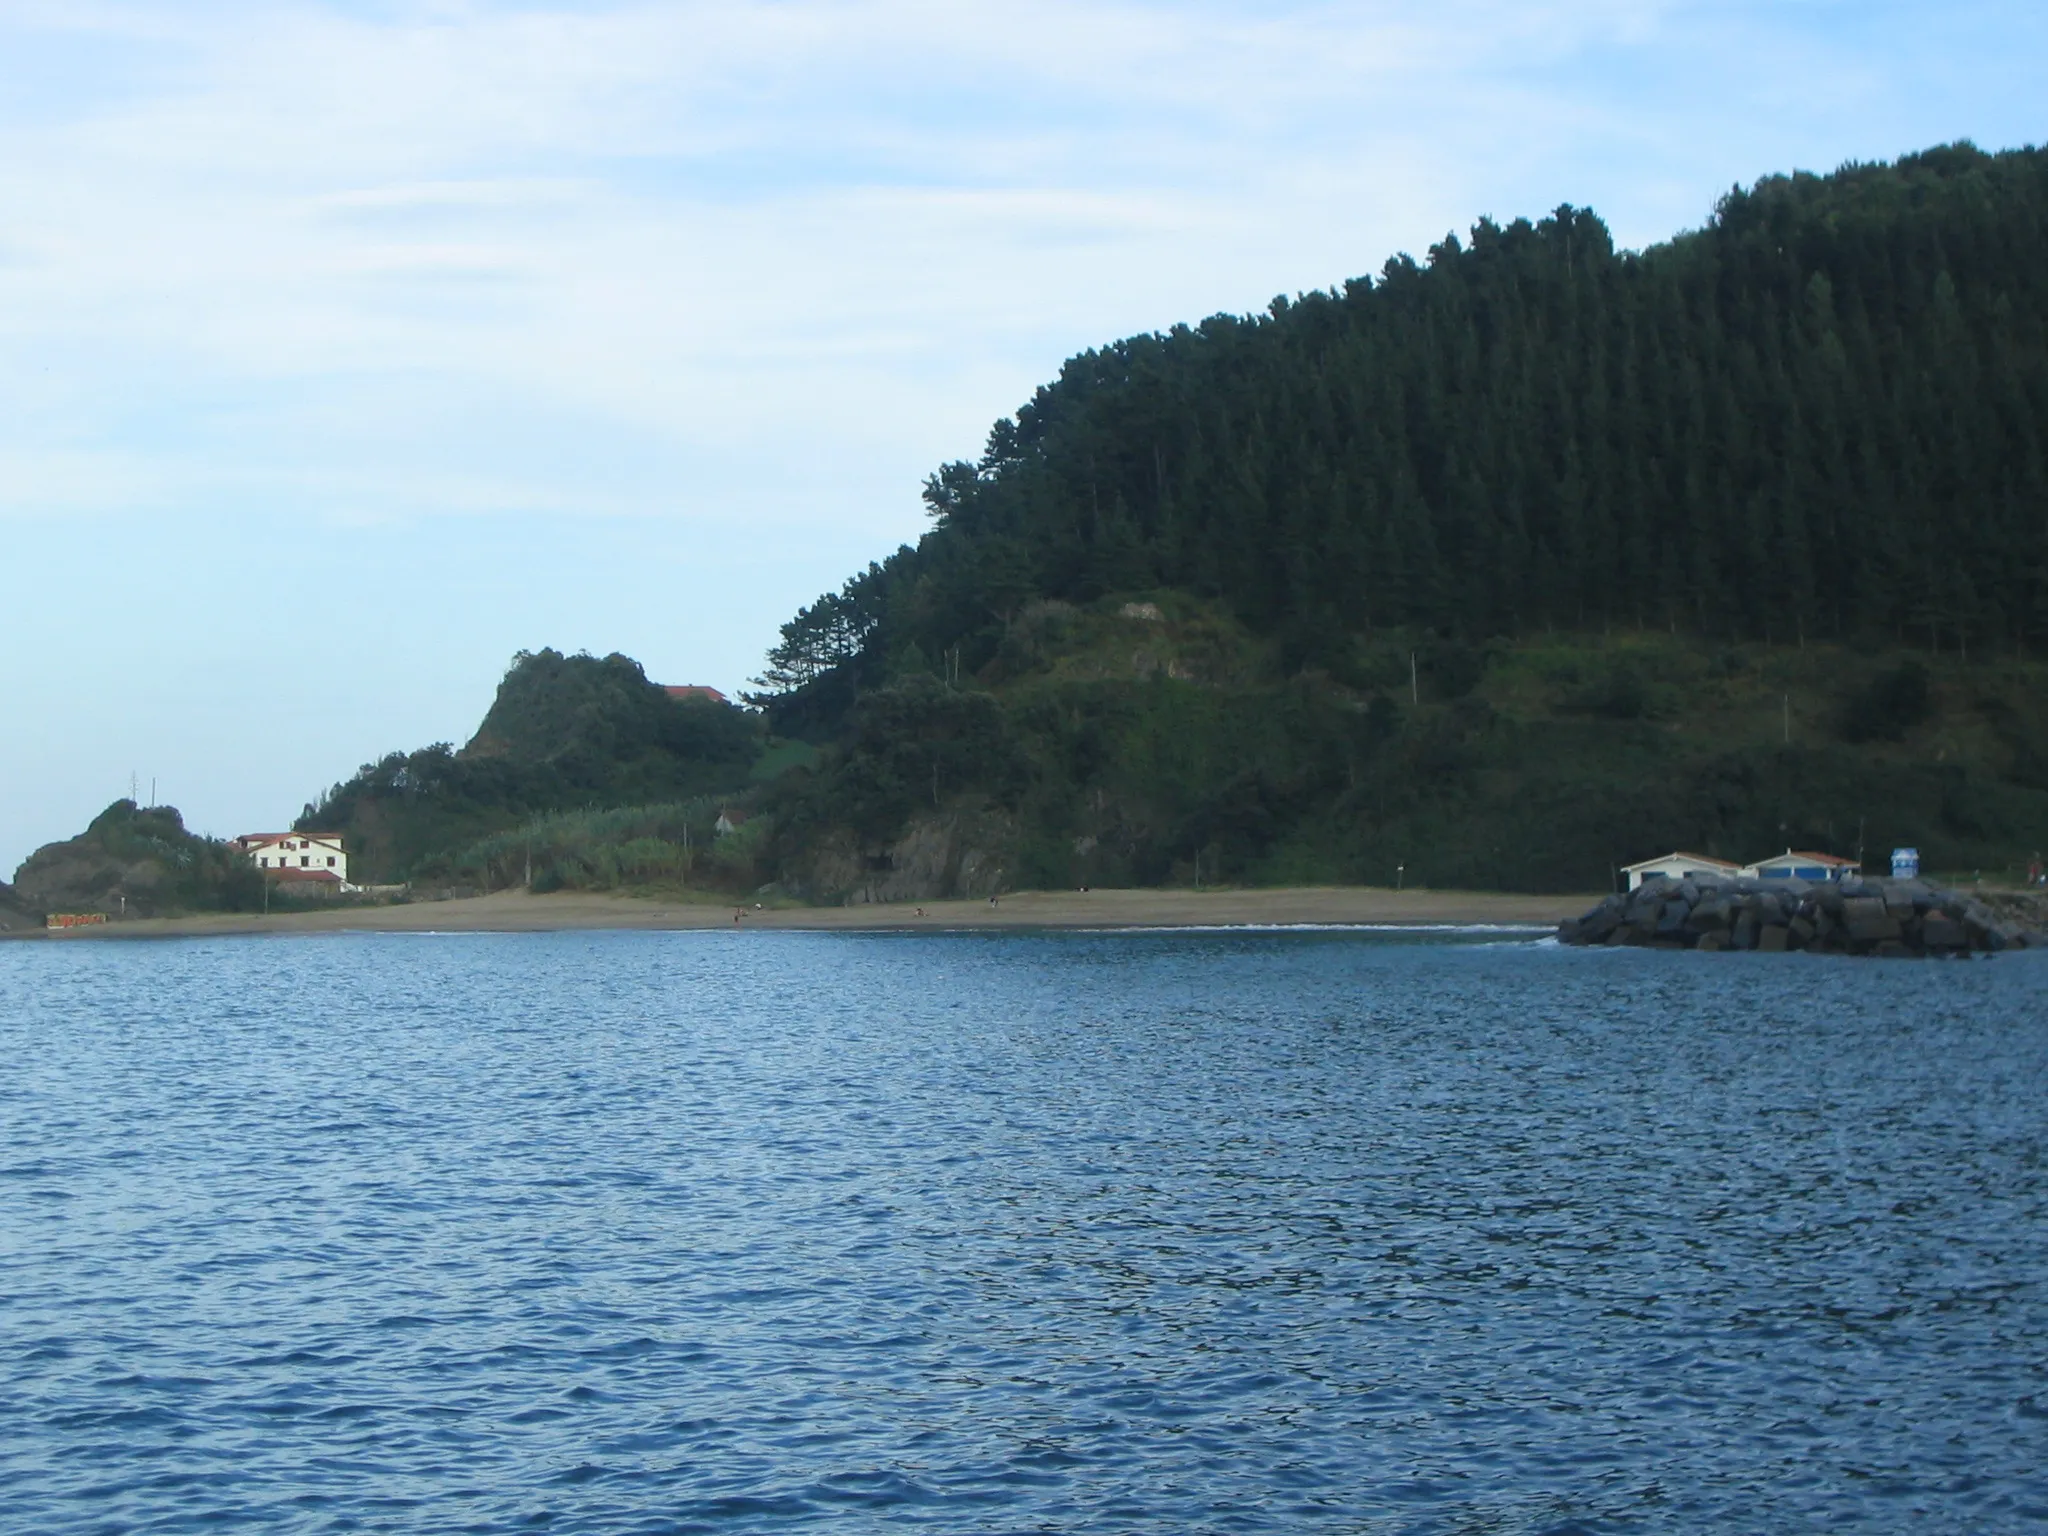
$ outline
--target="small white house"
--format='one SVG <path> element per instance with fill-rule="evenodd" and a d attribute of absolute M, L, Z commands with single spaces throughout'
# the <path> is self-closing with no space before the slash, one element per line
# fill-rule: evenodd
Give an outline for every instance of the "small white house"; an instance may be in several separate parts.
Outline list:
<path fill-rule="evenodd" d="M 292 832 L 275 834 L 248 834 L 234 839 L 234 844 L 268 877 L 288 882 L 313 881 L 347 886 L 347 858 L 341 834 Z"/>
<path fill-rule="evenodd" d="M 747 822 L 750 816 L 744 811 L 722 808 L 714 824 L 714 836 L 724 837 L 739 831 Z"/>
<path fill-rule="evenodd" d="M 1839 880 L 1860 870 L 1860 862 L 1823 853 L 1788 850 L 1784 853 L 1744 867 L 1740 873 L 1746 877 L 1768 880 L 1798 880 L 1813 883 Z"/>
<path fill-rule="evenodd" d="M 1658 858 L 1623 867 L 1622 871 L 1628 878 L 1628 890 L 1636 890 L 1648 880 L 1663 879 L 1679 880 L 1689 875 L 1729 880 L 1742 872 L 1741 867 L 1734 863 L 1692 853 L 1674 852 Z"/>

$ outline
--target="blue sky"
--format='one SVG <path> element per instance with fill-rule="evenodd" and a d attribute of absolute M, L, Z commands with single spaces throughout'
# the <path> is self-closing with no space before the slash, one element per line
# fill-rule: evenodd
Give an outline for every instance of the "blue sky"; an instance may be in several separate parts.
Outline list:
<path fill-rule="evenodd" d="M 920 531 L 919 483 L 942 460 L 976 455 L 989 427 L 1086 345 L 1339 282 L 1473 221 L 1590 203 L 1631 246 L 1701 223 L 1719 192 L 1767 172 L 1884 157 L 1964 136 L 1992 149 L 2043 140 L 2048 18 L 2038 5 L 1834 3 L 1125 3 L 862 0 L 580 5 L 441 0 L 353 5 L 0 0 L 0 874 L 140 781 L 216 834 L 274 827 L 367 759 L 471 731 L 518 648 L 625 650 L 660 680 L 741 686 L 793 608 Z"/>

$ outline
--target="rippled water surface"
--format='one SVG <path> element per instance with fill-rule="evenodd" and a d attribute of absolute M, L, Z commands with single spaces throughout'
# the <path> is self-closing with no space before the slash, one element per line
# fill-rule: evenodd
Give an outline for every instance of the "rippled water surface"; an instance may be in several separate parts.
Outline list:
<path fill-rule="evenodd" d="M 2030 1529 L 2048 1517 L 2048 954 L 1937 966 L 1348 936 L 875 936 L 714 933 L 404 937 L 0 945 L 0 1531 L 1520 1532 Z"/>

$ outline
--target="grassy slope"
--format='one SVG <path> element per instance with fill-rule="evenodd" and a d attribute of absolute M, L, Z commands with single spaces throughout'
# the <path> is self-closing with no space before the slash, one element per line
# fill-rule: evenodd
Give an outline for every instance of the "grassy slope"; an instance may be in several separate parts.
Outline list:
<path fill-rule="evenodd" d="M 1677 844 L 1731 857 L 1755 858 L 1793 843 L 1881 860 L 1896 843 L 1920 845 L 1932 869 L 2021 869 L 2048 833 L 2048 781 L 2042 778 L 2040 702 L 2048 668 L 2011 660 L 1974 662 L 1902 651 L 1860 655 L 1840 647 L 1696 646 L 1667 636 L 1628 635 L 1533 642 L 1495 651 L 1476 692 L 1525 743 L 1525 761 L 1498 788 L 1508 796 L 1553 805 L 1594 794 L 1608 799 L 1607 848 L 1614 863 L 1645 857 Z M 1923 717 L 1900 722 L 1896 739 L 1852 729 L 1870 697 L 1904 668 L 1925 669 L 1928 696 Z M 1618 674 L 1640 689 L 1641 715 L 1619 720 L 1610 713 Z"/>
<path fill-rule="evenodd" d="M 1392 636 L 1359 646 L 1330 672 L 1288 676 L 1277 643 L 1255 637 L 1218 608 L 1172 591 L 1113 597 L 1092 605 L 1035 604 L 1015 619 L 996 658 L 960 692 L 925 676 L 899 680 L 926 704 L 854 737 L 847 753 L 771 741 L 755 767 L 752 794 L 549 814 L 469 837 L 434 861 L 439 873 L 489 890 L 523 882 L 530 851 L 536 888 L 751 891 L 769 879 L 829 900 L 836 893 L 804 875 L 820 840 L 854 827 L 866 852 L 879 854 L 918 820 L 968 810 L 1012 840 L 1000 857 L 1013 887 L 1358 883 L 1536 891 L 1605 889 L 1617 865 L 1680 847 L 1745 860 L 1797 845 L 1882 859 L 1896 842 L 1920 845 L 1931 871 L 2013 878 L 2048 839 L 2048 667 L 2007 658 L 1698 643 L 1658 632 L 1564 635 L 1470 647 Z M 714 837 L 720 806 L 748 800 L 766 806 L 739 838 Z M 1922 669 L 1924 698 L 1885 714 L 1886 680 Z"/>
<path fill-rule="evenodd" d="M 1148 594 L 1161 617 L 1127 617 L 1129 599 L 1028 613 L 987 673 L 1033 769 L 1020 796 L 1022 884 L 1189 882 L 1197 872 L 1263 884 L 1404 879 L 1448 886 L 1537 890 L 1600 888 L 1619 864 L 1681 846 L 1746 860 L 1795 844 L 1864 855 L 1875 865 L 1896 842 L 1920 845 L 1931 870 L 2016 875 L 2048 837 L 2048 735 L 2041 705 L 2048 668 L 2032 662 L 1839 647 L 1702 644 L 1657 632 L 1558 636 L 1469 648 L 1391 639 L 1361 648 L 1331 676 L 1282 681 L 1274 652 L 1214 611 L 1176 594 Z M 1904 721 L 1869 703 L 1915 666 L 1925 671 L 1924 709 Z"/>

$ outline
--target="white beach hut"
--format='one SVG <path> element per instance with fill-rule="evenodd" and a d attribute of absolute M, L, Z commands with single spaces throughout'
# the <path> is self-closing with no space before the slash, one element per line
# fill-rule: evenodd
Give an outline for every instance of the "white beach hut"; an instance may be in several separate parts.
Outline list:
<path fill-rule="evenodd" d="M 1823 853 L 1788 849 L 1785 853 L 1744 867 L 1740 873 L 1747 877 L 1768 880 L 1797 880 L 1813 883 L 1839 880 L 1860 870 L 1860 862 Z"/>
<path fill-rule="evenodd" d="M 1686 852 L 1674 852 L 1657 858 L 1623 867 L 1622 873 L 1628 877 L 1627 889 L 1633 891 L 1650 879 L 1681 879 L 1688 875 L 1726 879 L 1735 877 L 1742 872 L 1741 866 L 1731 862 Z"/>

